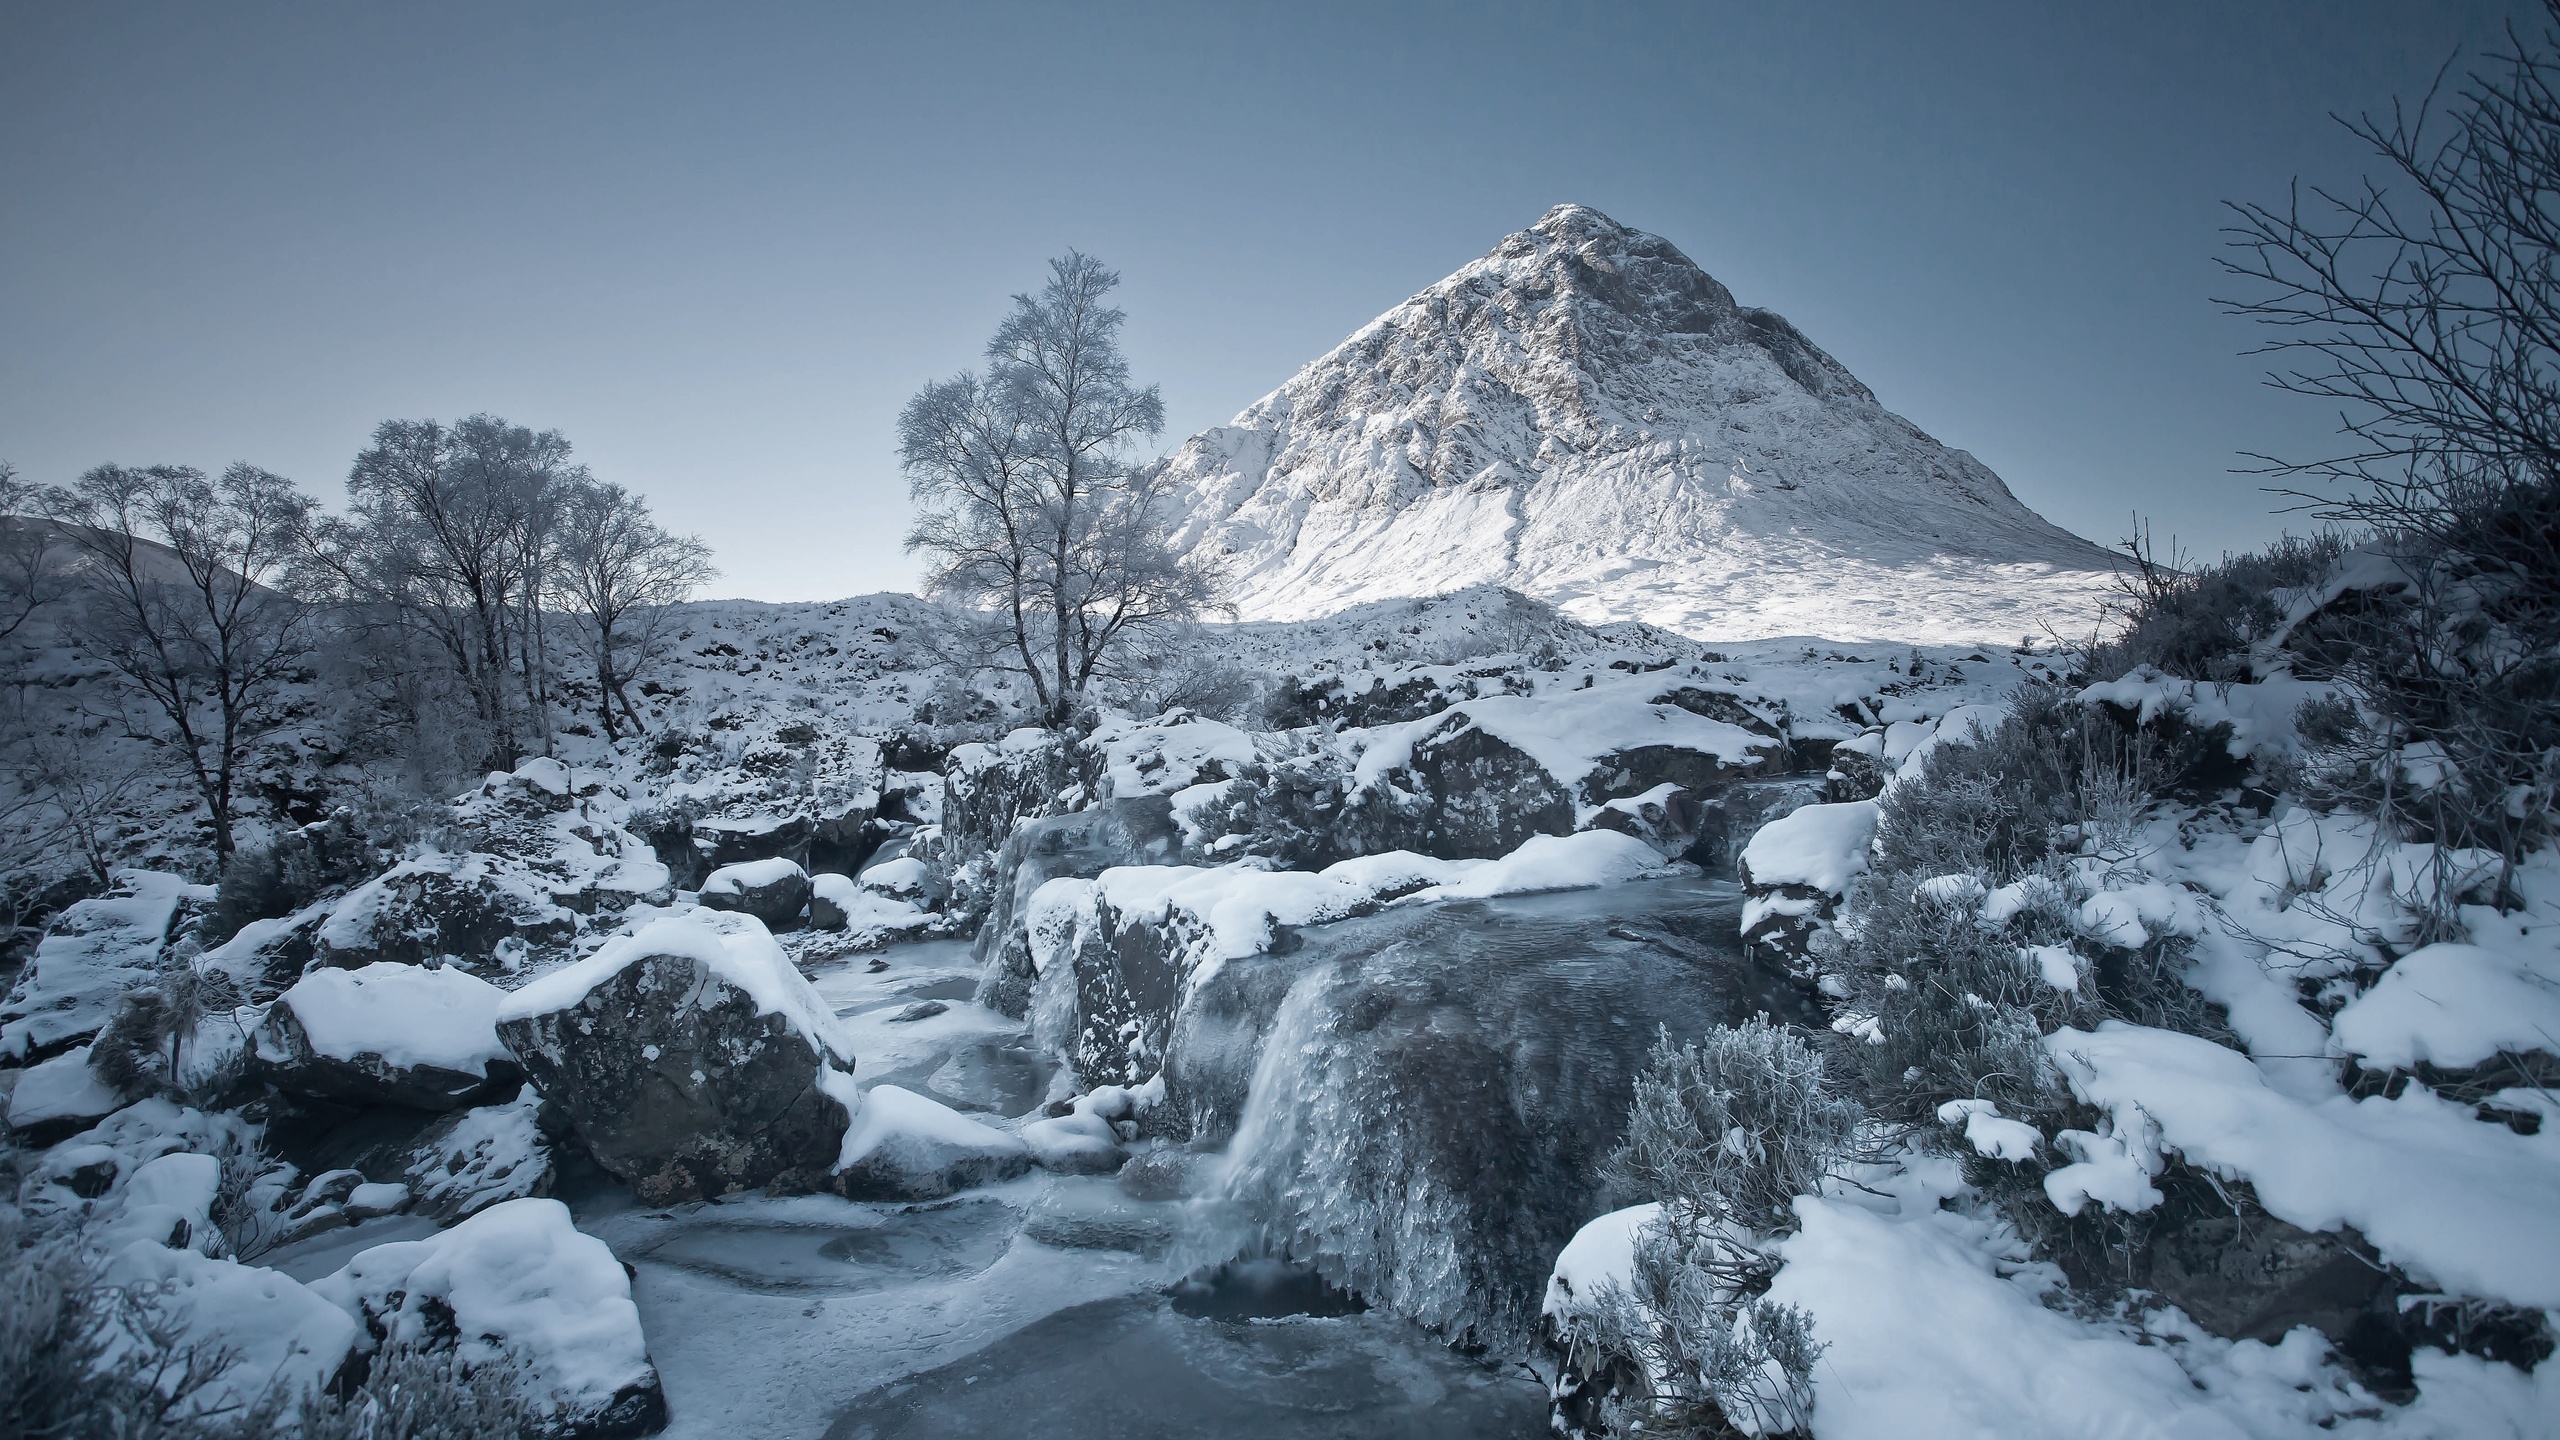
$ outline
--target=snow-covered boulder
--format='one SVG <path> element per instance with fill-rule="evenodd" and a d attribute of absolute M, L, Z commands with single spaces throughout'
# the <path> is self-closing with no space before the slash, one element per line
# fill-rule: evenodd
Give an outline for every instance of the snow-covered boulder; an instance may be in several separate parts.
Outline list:
<path fill-rule="evenodd" d="M 1737 875 L 1746 892 L 1740 930 L 1745 944 L 1768 949 L 1792 970 L 1806 966 L 1812 937 L 1827 925 L 1854 879 L 1865 872 L 1880 813 L 1876 800 L 1806 805 L 1759 828 L 1737 856 Z"/>
<path fill-rule="evenodd" d="M 404 861 L 354 891 L 334 906 L 314 937 L 315 965 L 350 970 L 385 961 L 414 965 L 438 958 L 475 966 L 511 969 L 520 966 L 528 947 L 563 945 L 577 933 L 578 915 L 558 901 L 537 874 L 506 858 L 482 852 L 449 854 L 431 850 Z"/>
<path fill-rule="evenodd" d="M 810 927 L 821 931 L 846 934 L 855 947 L 883 944 L 931 925 L 934 917 L 911 902 L 834 872 L 812 876 L 809 906 Z M 892 863 L 922 868 L 919 862 L 904 859 Z"/>
<path fill-rule="evenodd" d="M 430 1110 L 454 1110 L 480 1103 L 521 1082 L 522 1072 L 496 1036 L 495 1019 L 504 991 L 459 969 L 379 962 L 357 970 L 319 969 L 277 998 L 254 1036 L 252 1053 L 260 1073 L 284 1091 L 363 1104 L 397 1105 Z"/>
<path fill-rule="evenodd" d="M 337 1378 L 362 1336 L 359 1327 L 337 1304 L 279 1272 L 137 1239 L 111 1254 L 100 1278 L 137 1300 L 160 1336 L 208 1355 L 228 1351 L 234 1362 L 183 1401 L 178 1420 L 234 1416 L 273 1393 L 292 1395 L 325 1387 Z M 122 1354 L 130 1347 L 156 1347 L 152 1338 L 112 1332 L 109 1353 Z"/>
<path fill-rule="evenodd" d="M 659 920 L 511 993 L 498 1010 L 497 1031 L 543 1098 L 576 1130 L 600 1164 L 632 1181 L 645 1202 L 655 1204 L 773 1184 L 811 1190 L 822 1185 L 839 1152 L 851 1108 L 819 1084 L 824 1076 L 849 1074 L 854 1058 L 835 1017 L 761 922 L 749 915 L 698 911 Z"/>
<path fill-rule="evenodd" d="M 777 857 L 720 866 L 705 878 L 698 893 L 702 904 L 711 909 L 751 914 L 773 931 L 797 928 L 811 899 L 811 876 L 791 859 Z"/>
<path fill-rule="evenodd" d="M 1025 1013 L 1036 972 L 1024 939 L 1023 915 L 1033 895 L 1048 881 L 1063 878 L 1088 879 L 1114 867 L 1160 865 L 1179 857 L 1183 842 L 1167 797 L 1145 796 L 1106 801 L 1084 811 L 1029 820 L 1005 839 L 992 857 L 981 857 L 990 872 L 985 921 L 979 926 L 975 954 L 987 974 L 978 999 L 993 1008 L 1016 1017 Z M 966 904 L 965 892 L 955 889 L 955 904 Z"/>
<path fill-rule="evenodd" d="M 159 872 L 128 870 L 117 873 L 115 891 L 70 905 L 56 918 L 0 1008 L 0 1053 L 21 1061 L 48 1057 L 89 1039 L 103 1027 L 123 993 L 156 980 L 168 942 L 186 904 L 210 903 L 214 890 Z"/>
<path fill-rule="evenodd" d="M 317 935 L 335 907 L 336 901 L 321 901 L 289 916 L 252 921 L 202 957 L 202 967 L 229 977 L 251 1003 L 265 1003 L 293 986 L 310 967 L 315 956 Z"/>
<path fill-rule="evenodd" d="M 535 1433 L 603 1437 L 649 1434 L 666 1424 L 665 1399 L 647 1348 L 626 1271 L 603 1241 L 577 1231 L 565 1206 L 548 1199 L 520 1199 L 497 1205 L 429 1238 L 374 1246 L 308 1288 L 362 1326 L 368 1350 L 387 1342 L 458 1351 L 465 1364 L 507 1363 L 532 1407 Z"/>
<path fill-rule="evenodd" d="M 1124 1144 L 1138 1138 L 1136 1094 L 1123 1086 L 1104 1085 L 1070 1102 L 1062 1114 L 1053 1114 L 1024 1126 L 1019 1134 L 1041 1167 L 1057 1173 L 1078 1174 L 1110 1173 L 1122 1168 L 1131 1157 Z"/>
<path fill-rule="evenodd" d="M 89 1127 L 125 1106 L 127 1100 L 120 1091 L 106 1083 L 89 1063 L 91 1050 L 84 1045 L 24 1069 L 8 1099 L 7 1124 L 22 1143 L 36 1146 L 49 1145 Z"/>
<path fill-rule="evenodd" d="M 2519 945 L 2503 948 L 2442 942 L 2419 949 L 2395 961 L 2374 985 L 2337 1014 L 2331 1028 L 2339 1047 L 2368 1066 L 2383 1069 L 2413 1069 L 2421 1063 L 2451 1070 L 2478 1066 L 2499 1054 L 2540 1051 L 2560 1057 L 2560 954 Z"/>
<path fill-rule="evenodd" d="M 855 1108 L 831 1172 L 830 1187 L 848 1198 L 863 1200 L 914 1200 L 938 1198 L 971 1187 L 1015 1177 L 1032 1167 L 1033 1154 L 1023 1141 L 921 1095 L 896 1086 L 878 1085 L 856 1097 L 849 1076 L 829 1075 L 829 1091 Z"/>
<path fill-rule="evenodd" d="M 417 1206 L 447 1226 L 502 1201 L 548 1195 L 554 1174 L 550 1145 L 539 1125 L 540 1097 L 529 1091 L 510 1103 L 470 1110 L 442 1119 L 420 1134 L 410 1148 L 404 1178 Z"/>

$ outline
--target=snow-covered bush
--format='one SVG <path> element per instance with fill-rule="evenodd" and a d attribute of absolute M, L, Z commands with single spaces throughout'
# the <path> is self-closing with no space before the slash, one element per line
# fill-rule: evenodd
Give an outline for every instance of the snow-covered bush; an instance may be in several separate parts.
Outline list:
<path fill-rule="evenodd" d="M 2316 586 L 2350 548 L 2347 536 L 2333 529 L 2307 537 L 2285 535 L 2262 551 L 2227 555 L 2212 564 L 2182 565 L 2178 556 L 2156 556 L 2145 542 L 2135 542 L 2131 574 L 2120 577 L 2129 598 L 2116 618 L 2119 628 L 2084 656 L 2081 667 L 2095 678 L 2112 679 L 2145 664 L 2188 679 L 2250 679 L 2266 645 L 2285 634 L 2287 615 L 2281 592 Z"/>
<path fill-rule="evenodd" d="M 1793 1032 L 1763 1016 L 1674 1048 L 1666 1030 L 1635 1086 L 1627 1136 L 1607 1163 L 1611 1183 L 1629 1194 L 1652 1197 L 1651 1213 L 1635 1227 L 1626 1263 L 1569 1304 L 1550 1306 L 1572 1369 L 1610 1382 L 1594 1417 L 1610 1436 L 1728 1436 L 1739 1425 L 1758 1435 L 1809 1433 L 1814 1364 L 1822 1352 L 1804 1311 L 1762 1298 L 1777 1268 L 1768 1240 L 1793 1228 L 1794 1197 L 1814 1193 L 1858 1158 L 1862 1109 L 1831 1084 L 1822 1057 Z"/>
<path fill-rule="evenodd" d="M 342 1399 L 323 1392 L 305 1394 L 298 1409 L 301 1440 L 518 1440 L 528 1413 L 509 1371 L 497 1365 L 469 1365 L 455 1352 L 401 1344 L 386 1346 L 370 1360 L 363 1382 Z"/>
<path fill-rule="evenodd" d="M 160 1287 L 117 1283 L 71 1235 L 25 1235 L 13 1211 L 0 1206 L 0 1435 L 107 1437 L 120 1440 L 246 1440 L 267 1435 L 297 1397 L 270 1392 L 244 1402 L 237 1395 L 245 1358 L 224 1344 L 191 1337 L 164 1305 Z"/>
<path fill-rule="evenodd" d="M 1733 1027 L 1716 1027 L 1700 1041 L 1673 1046 L 1667 1030 L 1661 1032 L 1647 1069 L 1636 1077 L 1627 1136 L 1609 1162 L 1610 1180 L 1630 1195 L 1660 1199 L 1676 1228 L 1737 1226 L 1752 1233 L 1785 1227 L 1794 1196 L 1816 1193 L 1855 1151 L 1862 1108 L 1831 1085 L 1823 1058 L 1794 1033 L 1762 1016 Z"/>

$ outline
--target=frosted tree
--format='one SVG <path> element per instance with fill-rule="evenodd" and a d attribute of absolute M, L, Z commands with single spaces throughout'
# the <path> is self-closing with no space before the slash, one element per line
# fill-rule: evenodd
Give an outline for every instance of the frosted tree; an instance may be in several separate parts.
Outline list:
<path fill-rule="evenodd" d="M 1125 313 L 1104 302 L 1120 277 L 1089 256 L 1072 253 L 1051 263 L 1051 280 L 1037 295 L 1021 294 L 987 348 L 986 370 L 928 384 L 902 410 L 900 459 L 919 512 L 907 548 L 933 557 L 928 590 L 991 616 L 1006 663 L 1027 676 L 1045 719 L 1061 724 L 1134 637 L 1197 616 L 1212 596 L 1212 578 L 1169 545 L 1159 468 L 1137 463 L 1134 447 L 1163 428 L 1163 406 L 1155 386 L 1135 387 L 1117 341 Z"/>
<path fill-rule="evenodd" d="M 134 730 L 169 751 L 192 779 L 206 809 L 217 857 L 226 863 L 234 852 L 233 813 L 241 770 L 252 746 L 288 718 L 289 686 L 309 662 L 313 638 L 307 608 L 279 587 L 286 567 L 309 524 L 313 502 L 284 477 L 237 463 L 215 478 L 191 467 L 99 467 L 45 496 L 45 508 L 80 561 L 82 585 L 73 622 L 75 638 L 120 679 L 142 713 Z"/>

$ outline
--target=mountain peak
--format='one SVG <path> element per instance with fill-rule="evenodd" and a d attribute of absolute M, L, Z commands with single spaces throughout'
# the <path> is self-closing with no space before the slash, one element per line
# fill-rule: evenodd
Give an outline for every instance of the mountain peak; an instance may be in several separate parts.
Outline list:
<path fill-rule="evenodd" d="M 1848 638 L 2017 638 L 2046 618 L 2091 608 L 2110 571 L 2104 552 L 2033 515 L 1984 466 L 1883 409 L 1864 385 L 1775 312 L 1745 306 L 1672 243 L 1583 205 L 1565 204 L 1361 329 L 1229 424 L 1195 437 L 1166 463 L 1186 499 L 1181 543 L 1226 565 L 1247 616 L 1297 619 L 1367 601 L 1498 583 L 1552 600 L 1584 621 L 1639 619 L 1721 639 L 1796 632 Z M 2079 576 L 2032 597 L 2018 589 L 2029 571 Z"/>

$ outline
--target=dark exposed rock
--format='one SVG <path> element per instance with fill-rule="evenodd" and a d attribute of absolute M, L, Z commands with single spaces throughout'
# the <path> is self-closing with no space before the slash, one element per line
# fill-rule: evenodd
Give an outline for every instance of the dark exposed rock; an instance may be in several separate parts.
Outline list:
<path fill-rule="evenodd" d="M 756 921 L 737 916 L 725 938 L 777 990 L 796 982 L 807 1001 L 792 1014 L 769 1009 L 736 980 L 733 968 L 704 959 L 696 921 L 663 921 L 581 965 L 597 967 L 570 986 L 521 992 L 499 1022 L 499 1033 L 547 1104 L 556 1107 L 602 1166 L 632 1182 L 644 1203 L 659 1204 L 769 1185 L 805 1190 L 823 1187 L 849 1122 L 848 1107 L 820 1084 L 824 1069 L 850 1072 L 852 1057 L 838 1048 L 824 1009 Z"/>
<path fill-rule="evenodd" d="M 993 873 L 999 877 L 987 917 L 977 933 L 976 956 L 986 970 L 978 1001 L 1016 1017 L 1026 1012 L 1034 972 L 1022 931 L 1020 912 L 1040 885 L 1055 877 L 1090 878 L 1113 866 L 1169 863 L 1180 853 L 1181 837 L 1172 820 L 1170 799 L 1159 795 L 1108 800 L 1088 810 L 1030 820 L 1008 837 L 993 858 Z"/>
<path fill-rule="evenodd" d="M 797 928 L 810 903 L 812 890 L 810 875 L 789 859 L 773 858 L 725 866 L 713 871 L 702 883 L 699 900 L 707 908 L 753 915 L 774 932 Z"/>

